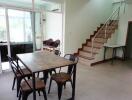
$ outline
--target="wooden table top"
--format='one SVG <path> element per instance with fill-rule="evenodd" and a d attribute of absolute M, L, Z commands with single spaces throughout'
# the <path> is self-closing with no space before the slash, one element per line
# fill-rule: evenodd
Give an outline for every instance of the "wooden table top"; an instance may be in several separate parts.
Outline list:
<path fill-rule="evenodd" d="M 75 62 L 70 61 L 66 59 L 63 57 L 61 57 L 57 56 L 50 52 L 46 51 L 41 51 L 37 52 L 29 53 L 21 54 L 17 54 L 18 59 L 32 72 L 37 72 L 47 70 L 49 69 L 61 67 L 69 65 L 75 64 Z"/>

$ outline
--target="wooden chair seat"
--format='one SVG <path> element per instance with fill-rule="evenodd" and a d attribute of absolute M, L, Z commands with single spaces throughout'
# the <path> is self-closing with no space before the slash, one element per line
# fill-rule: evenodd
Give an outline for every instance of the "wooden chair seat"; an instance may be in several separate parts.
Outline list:
<path fill-rule="evenodd" d="M 28 82 L 29 85 L 30 85 L 30 87 L 27 85 L 27 83 L 24 81 L 21 83 L 21 89 L 22 89 L 22 91 L 32 91 L 33 85 L 32 85 L 32 79 L 30 79 L 26 81 Z M 40 90 L 45 88 L 45 85 L 43 81 L 38 78 L 35 79 L 35 84 L 36 86 L 35 86 L 36 90 Z M 31 88 L 30 88 L 31 87 Z"/>
<path fill-rule="evenodd" d="M 20 92 L 18 100 L 21 100 L 21 96 L 22 96 L 22 100 L 27 100 L 29 95 L 33 92 L 33 86 L 32 82 L 33 80 L 32 79 L 26 80 L 25 77 L 23 82 L 21 82 L 21 85 Z M 36 90 L 34 91 L 38 91 L 38 92 L 40 96 L 40 91 L 43 92 L 44 98 L 46 100 L 47 100 L 46 90 L 45 89 L 45 85 L 44 81 L 40 80 L 42 79 L 36 78 L 35 79 L 35 88 Z"/>
<path fill-rule="evenodd" d="M 31 72 L 26 68 L 22 69 L 22 70 L 24 74 L 24 76 L 22 76 L 17 72 L 16 72 L 18 77 L 20 77 L 31 76 Z"/>
<path fill-rule="evenodd" d="M 51 76 L 52 80 L 54 80 L 58 83 L 64 83 L 71 80 L 71 76 L 69 74 L 63 72 L 54 74 Z"/>

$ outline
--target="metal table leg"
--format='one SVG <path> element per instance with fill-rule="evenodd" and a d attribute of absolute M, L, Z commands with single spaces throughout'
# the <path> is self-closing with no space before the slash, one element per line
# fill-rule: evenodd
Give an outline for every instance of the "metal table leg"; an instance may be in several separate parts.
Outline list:
<path fill-rule="evenodd" d="M 35 74 L 34 72 L 32 76 L 33 88 L 33 100 L 36 100 L 36 96 L 35 85 Z"/>
<path fill-rule="evenodd" d="M 123 56 L 123 60 L 125 60 L 126 56 L 125 54 L 126 50 L 125 52 L 126 49 L 124 45 L 122 48 L 123 54 L 122 58 Z"/>
<path fill-rule="evenodd" d="M 45 76 L 43 76 L 45 84 L 47 83 L 48 75 L 48 71 L 44 71 L 43 74 Z"/>
<path fill-rule="evenodd" d="M 76 64 L 72 67 L 74 67 L 73 74 L 73 84 L 72 93 L 72 97 L 69 99 L 67 100 L 75 100 L 75 94 L 76 82 Z"/>
<path fill-rule="evenodd" d="M 114 60 L 116 56 L 116 48 L 113 48 L 112 60 L 111 64 L 113 64 Z"/>
<path fill-rule="evenodd" d="M 107 47 L 104 47 L 104 62 L 105 60 L 106 51 Z"/>

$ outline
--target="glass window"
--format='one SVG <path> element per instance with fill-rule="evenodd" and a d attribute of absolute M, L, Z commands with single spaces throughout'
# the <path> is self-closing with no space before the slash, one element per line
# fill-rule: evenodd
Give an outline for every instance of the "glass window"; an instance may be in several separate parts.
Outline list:
<path fill-rule="evenodd" d="M 6 27 L 6 23 L 5 10 L 4 8 L 0 8 L 0 42 L 6 42 L 7 40 Z"/>
<path fill-rule="evenodd" d="M 10 10 L 12 9 L 8 10 L 9 21 L 10 39 L 11 42 L 31 42 L 32 40 L 32 32 L 31 21 L 30 12 L 21 11 L 15 10 Z"/>

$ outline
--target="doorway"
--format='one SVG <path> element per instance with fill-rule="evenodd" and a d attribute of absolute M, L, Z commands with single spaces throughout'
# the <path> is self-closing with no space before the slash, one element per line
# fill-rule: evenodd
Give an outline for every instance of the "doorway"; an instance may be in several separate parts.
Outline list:
<path fill-rule="evenodd" d="M 38 42 L 36 39 L 38 38 L 38 33 L 41 38 L 40 34 L 43 34 L 40 31 L 41 23 L 40 25 L 41 17 L 40 19 L 41 12 L 38 11 L 34 12 L 34 16 L 32 12 L 32 11 L 24 9 L 20 10 L 18 10 L 14 8 L 10 9 L 1 7 L 0 10 L 0 23 L 1 21 L 0 28 L 0 74 L 2 71 L 6 71 L 10 70 L 10 67 L 8 61 L 7 55 L 13 57 L 15 60 L 16 58 L 16 54 L 25 53 L 29 53 L 34 51 L 40 49 L 40 45 L 38 48 L 37 45 L 40 44 L 41 40 L 40 38 Z M 36 49 L 33 49 L 34 48 Z"/>
<path fill-rule="evenodd" d="M 131 20 L 128 24 L 128 30 L 127 34 L 126 47 L 126 56 L 128 59 L 132 59 L 132 22 Z"/>
<path fill-rule="evenodd" d="M 48 12 L 45 12 L 45 17 L 46 19 L 44 24 L 45 28 L 44 32 L 45 34 L 45 38 L 46 40 L 51 39 L 53 39 L 55 41 L 56 40 L 60 40 L 60 44 L 58 49 L 62 52 L 60 53 L 63 54 L 63 16 L 62 12 L 52 12 L 54 11 L 50 12 L 46 11 Z"/>

